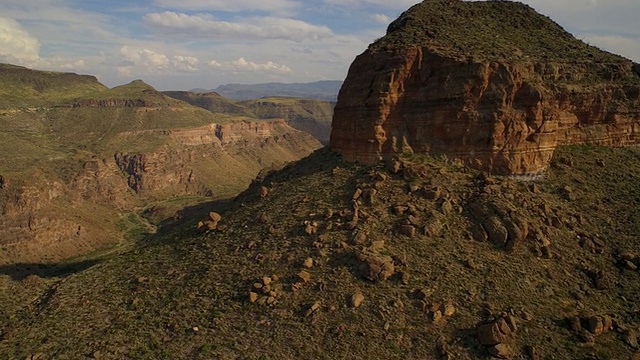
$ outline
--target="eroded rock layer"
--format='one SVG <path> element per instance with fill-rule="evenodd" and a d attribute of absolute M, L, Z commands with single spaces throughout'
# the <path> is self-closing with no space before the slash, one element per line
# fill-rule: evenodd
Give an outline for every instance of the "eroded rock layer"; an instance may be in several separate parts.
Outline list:
<path fill-rule="evenodd" d="M 508 2 L 474 2 L 427 0 L 404 13 L 390 25 L 386 36 L 373 44 L 353 62 L 339 95 L 332 124 L 331 145 L 348 159 L 370 164 L 387 155 L 410 152 L 440 154 L 473 167 L 501 174 L 534 174 L 547 168 L 555 147 L 566 144 L 589 143 L 616 146 L 634 145 L 640 141 L 640 80 L 630 60 L 604 52 L 579 41 L 550 20 L 523 4 Z"/>

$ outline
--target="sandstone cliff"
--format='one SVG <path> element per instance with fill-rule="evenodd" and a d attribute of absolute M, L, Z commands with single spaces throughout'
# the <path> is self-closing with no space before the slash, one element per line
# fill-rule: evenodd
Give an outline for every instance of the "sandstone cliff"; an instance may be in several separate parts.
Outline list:
<path fill-rule="evenodd" d="M 601 51 L 576 39 L 550 20 L 524 4 L 509 2 L 474 2 L 427 0 L 406 11 L 388 27 L 387 35 L 373 44 L 353 62 L 339 96 L 332 124 L 331 145 L 348 159 L 373 164 L 383 156 L 408 152 L 440 154 L 473 167 L 501 174 L 531 174 L 545 170 L 556 147 L 563 144 L 588 143 L 618 146 L 637 144 L 640 140 L 640 80 L 630 60 Z"/>

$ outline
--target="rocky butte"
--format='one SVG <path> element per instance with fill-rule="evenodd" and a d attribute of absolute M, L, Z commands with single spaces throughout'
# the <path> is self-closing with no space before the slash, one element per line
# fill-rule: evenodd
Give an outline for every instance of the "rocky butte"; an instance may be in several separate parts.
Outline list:
<path fill-rule="evenodd" d="M 370 164 L 386 156 L 410 152 L 439 154 L 478 169 L 506 175 L 528 175 L 540 173 L 547 168 L 556 147 L 569 144 L 593 144 L 615 146 L 636 145 L 640 140 L 640 66 L 625 58 L 601 50 L 578 40 L 553 21 L 521 3 L 506 1 L 467 2 L 452 0 L 427 0 L 412 7 L 389 25 L 386 35 L 375 42 L 353 62 L 339 94 L 332 123 L 331 146 L 349 160 Z"/>

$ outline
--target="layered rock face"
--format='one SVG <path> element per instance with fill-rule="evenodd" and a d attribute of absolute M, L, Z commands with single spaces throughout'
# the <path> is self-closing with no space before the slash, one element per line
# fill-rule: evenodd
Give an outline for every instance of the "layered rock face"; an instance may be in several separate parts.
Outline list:
<path fill-rule="evenodd" d="M 475 168 L 502 174 L 526 175 L 541 172 L 548 166 L 554 150 L 559 145 L 589 143 L 616 146 L 634 145 L 640 142 L 640 78 L 633 70 L 631 61 L 602 51 L 578 41 L 556 24 L 523 4 L 507 2 L 473 2 L 428 0 L 411 8 L 390 25 L 386 36 L 373 44 L 353 62 L 339 95 L 332 124 L 331 145 L 348 159 L 370 164 L 385 156 L 410 152 L 441 154 Z"/>

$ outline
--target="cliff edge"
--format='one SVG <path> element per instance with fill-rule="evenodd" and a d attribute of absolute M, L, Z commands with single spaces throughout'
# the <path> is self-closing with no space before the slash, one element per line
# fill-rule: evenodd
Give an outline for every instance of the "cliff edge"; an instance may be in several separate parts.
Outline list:
<path fill-rule="evenodd" d="M 631 60 L 601 50 L 577 39 L 551 20 L 524 4 L 506 1 L 470 2 L 454 0 L 426 0 L 411 8 L 389 25 L 386 35 L 375 42 L 353 62 L 340 92 L 333 119 L 330 145 L 348 160 L 371 164 L 386 156 L 410 152 L 439 154 L 472 167 L 500 174 L 528 175 L 546 170 L 556 147 L 560 145 L 586 143 L 616 146 L 634 145 L 640 141 L 640 78 Z"/>

